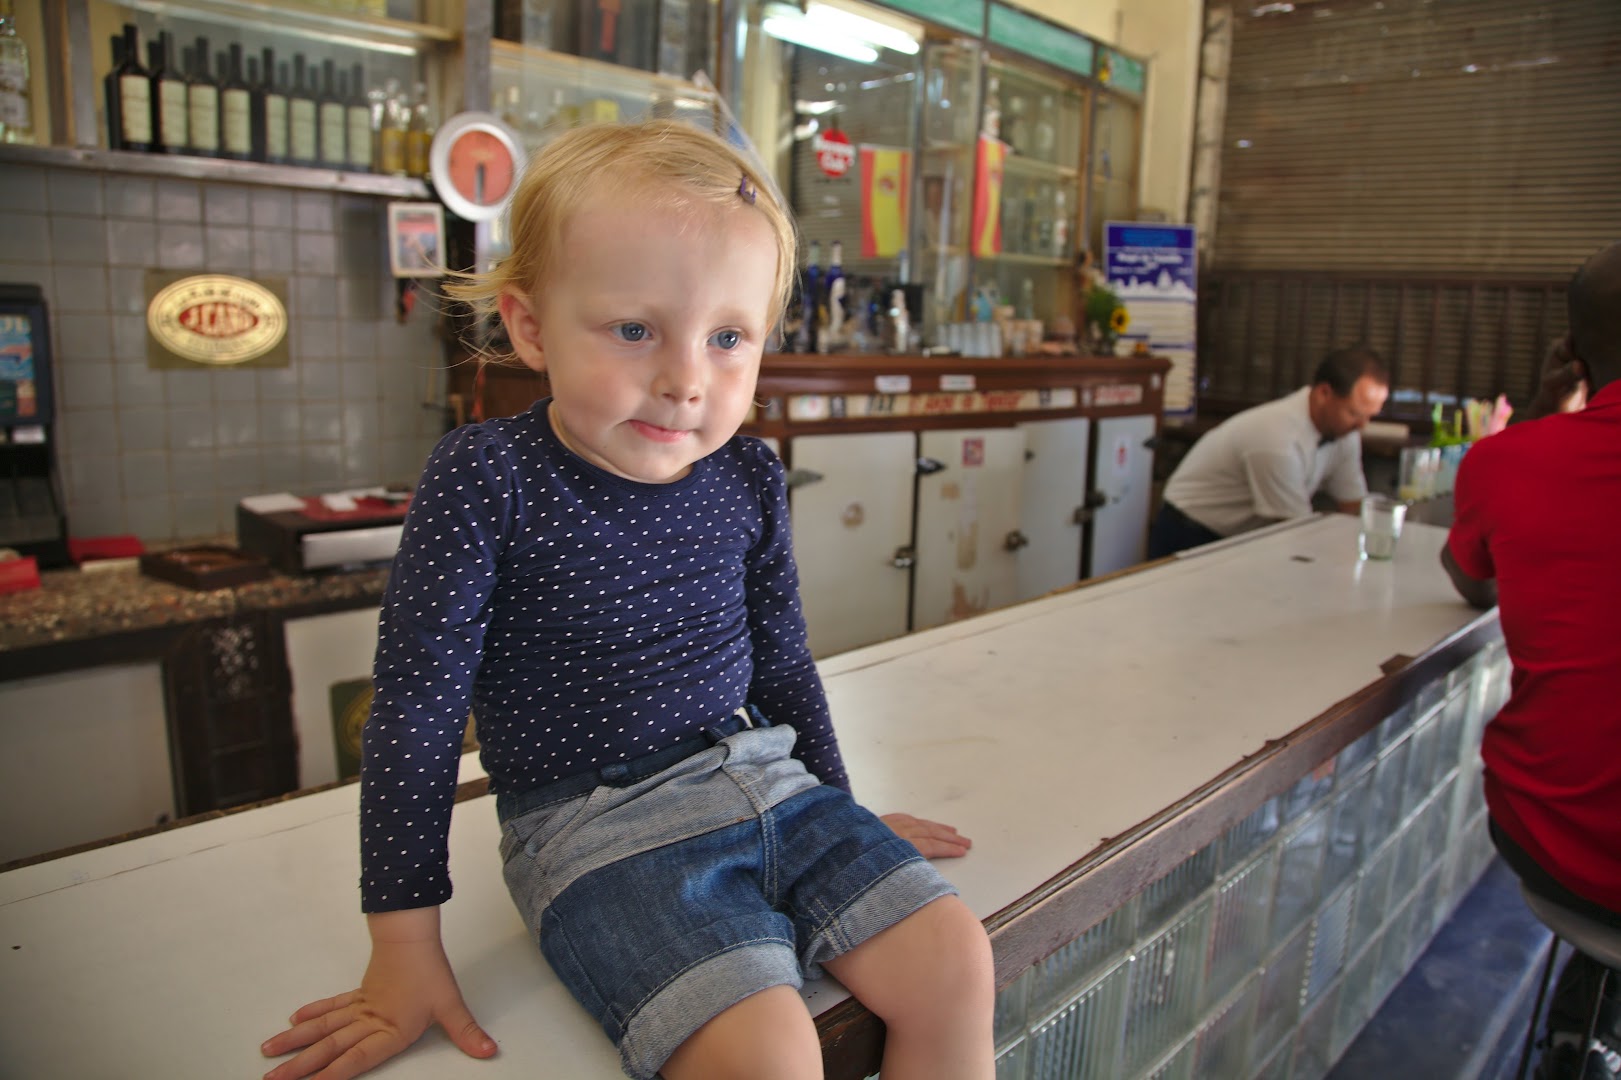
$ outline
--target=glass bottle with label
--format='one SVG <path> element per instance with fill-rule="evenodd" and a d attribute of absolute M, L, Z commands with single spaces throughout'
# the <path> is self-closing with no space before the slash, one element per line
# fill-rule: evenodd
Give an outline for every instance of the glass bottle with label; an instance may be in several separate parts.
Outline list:
<path fill-rule="evenodd" d="M 31 144 L 34 140 L 30 81 L 31 69 L 28 46 L 15 30 L 11 0 L 0 0 L 0 143 Z"/>
<path fill-rule="evenodd" d="M 409 176 L 427 178 L 429 169 L 429 151 L 433 137 L 436 132 L 437 124 L 428 96 L 426 83 L 418 82 L 415 87 L 415 102 L 412 108 L 406 141 L 406 171 Z"/>
<path fill-rule="evenodd" d="M 103 81 L 104 99 L 103 103 L 108 149 L 119 149 L 122 143 L 118 81 L 119 71 L 123 64 L 124 43 L 122 33 L 110 36 L 109 45 L 112 64 Z"/>
<path fill-rule="evenodd" d="M 317 134 L 318 130 L 317 105 L 307 81 L 306 61 L 302 53 L 295 55 L 293 61 L 293 78 L 288 94 L 289 134 L 289 159 L 293 164 L 309 166 L 316 164 L 318 157 Z"/>
<path fill-rule="evenodd" d="M 188 150 L 188 87 L 182 74 L 174 66 L 171 37 L 167 31 L 160 33 L 157 40 L 148 44 L 151 85 L 151 105 L 153 132 L 153 151 L 181 155 Z"/>
<path fill-rule="evenodd" d="M 192 48 L 188 82 L 188 137 L 192 153 L 207 156 L 219 156 L 220 146 L 219 90 L 210 73 L 210 55 L 207 37 L 198 37 Z"/>
<path fill-rule="evenodd" d="M 371 116 L 363 80 L 363 69 L 361 63 L 356 62 L 351 65 L 349 89 L 346 102 L 347 134 L 347 159 L 350 170 L 360 172 L 371 171 L 373 154 Z"/>
<path fill-rule="evenodd" d="M 140 62 L 137 27 L 126 22 L 123 27 L 122 59 L 113 72 L 118 124 L 118 139 L 112 148 L 142 152 L 151 149 L 152 137 L 151 85 L 149 73 Z"/>
<path fill-rule="evenodd" d="M 253 154 L 252 93 L 242 74 L 242 46 L 238 43 L 231 43 L 228 53 L 220 55 L 221 68 L 222 152 L 223 157 L 239 160 L 250 160 Z"/>
<path fill-rule="evenodd" d="M 410 117 L 410 108 L 404 98 L 397 80 L 391 79 L 385 84 L 383 118 L 379 141 L 379 172 L 387 175 L 406 176 L 406 139 Z"/>
<path fill-rule="evenodd" d="M 258 58 L 250 56 L 245 59 L 246 71 L 245 78 L 250 94 L 250 136 L 252 148 L 251 159 L 263 163 L 267 157 L 265 141 L 264 107 L 265 83 L 262 81 Z"/>
<path fill-rule="evenodd" d="M 288 79 L 288 66 L 286 62 L 275 63 L 272 49 L 265 48 L 262 55 L 264 74 L 262 101 L 263 144 L 266 162 L 283 165 L 289 158 L 288 105 L 287 89 Z"/>
<path fill-rule="evenodd" d="M 347 120 L 345 103 L 339 93 L 334 60 L 329 58 L 322 61 L 320 95 L 318 99 L 319 115 L 319 162 L 321 166 L 336 169 L 344 169 L 347 163 L 346 128 Z"/>

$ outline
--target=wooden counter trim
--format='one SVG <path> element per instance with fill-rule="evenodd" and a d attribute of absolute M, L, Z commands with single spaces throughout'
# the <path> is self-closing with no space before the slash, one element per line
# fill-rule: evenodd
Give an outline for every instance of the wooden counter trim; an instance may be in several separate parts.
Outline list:
<path fill-rule="evenodd" d="M 1123 905 L 1127 900 L 1313 770 L 1371 730 L 1429 685 L 1502 636 L 1495 611 L 1483 614 L 1418 658 L 1392 657 L 1380 678 L 1334 705 L 1281 740 L 1272 741 L 1164 811 L 1099 846 L 1039 888 L 984 921 L 994 946 L 997 990 Z M 882 1023 L 852 997 L 822 1014 L 817 1021 L 827 1080 L 861 1080 L 876 1071 L 882 1048 Z"/>

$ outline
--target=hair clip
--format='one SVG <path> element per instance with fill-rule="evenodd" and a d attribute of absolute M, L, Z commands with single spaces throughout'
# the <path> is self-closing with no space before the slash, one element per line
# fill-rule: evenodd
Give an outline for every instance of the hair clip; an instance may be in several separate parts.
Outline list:
<path fill-rule="evenodd" d="M 746 173 L 742 176 L 738 190 L 739 195 L 746 201 L 751 204 L 755 204 L 757 193 L 757 189 L 750 181 Z"/>

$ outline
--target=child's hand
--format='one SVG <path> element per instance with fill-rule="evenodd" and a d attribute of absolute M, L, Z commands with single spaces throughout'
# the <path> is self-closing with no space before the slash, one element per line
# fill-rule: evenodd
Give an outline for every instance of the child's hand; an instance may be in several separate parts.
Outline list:
<path fill-rule="evenodd" d="M 900 837 L 910 841 L 925 858 L 947 857 L 960 857 L 966 854 L 973 843 L 951 826 L 899 813 L 882 815 L 882 820 Z"/>
<path fill-rule="evenodd" d="M 465 1005 L 438 935 L 438 908 L 370 916 L 373 938 L 371 958 L 359 989 L 303 1006 L 291 1017 L 291 1027 L 263 1043 L 260 1051 L 268 1058 L 302 1048 L 302 1052 L 268 1072 L 264 1080 L 292 1080 L 313 1075 L 318 1080 L 347 1080 L 371 1069 L 412 1045 L 434 1023 L 439 1024 L 462 1051 L 475 1058 L 493 1057 L 498 1047 L 477 1023 Z M 412 917 L 406 921 L 396 920 L 392 927 L 410 926 L 414 932 L 404 935 L 381 933 L 392 916 Z M 431 936 L 422 936 L 415 932 L 428 925 L 418 917 L 432 911 Z"/>

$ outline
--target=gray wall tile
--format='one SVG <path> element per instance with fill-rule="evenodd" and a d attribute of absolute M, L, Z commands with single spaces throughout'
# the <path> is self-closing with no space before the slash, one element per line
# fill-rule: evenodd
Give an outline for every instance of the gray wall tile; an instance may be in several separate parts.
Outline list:
<path fill-rule="evenodd" d="M 205 230 L 205 255 L 207 268 L 214 271 L 237 274 L 247 274 L 251 272 L 251 230 L 244 227 L 217 227 L 211 224 Z"/>
<path fill-rule="evenodd" d="M 168 465 L 168 454 L 164 452 L 144 452 L 140 453 L 126 453 L 119 458 L 119 469 L 127 501 L 150 498 L 168 498 L 171 492 Z"/>
<path fill-rule="evenodd" d="M 335 202 L 332 194 L 323 192 L 296 192 L 294 196 L 293 214 L 295 227 L 300 231 L 330 233 L 335 230 Z"/>
<path fill-rule="evenodd" d="M 50 236 L 49 219 L 41 214 L 10 211 L 0 211 L 0 236 L 5 237 L 5 249 L 11 257 L 20 261 L 27 258 L 42 257 L 48 259 L 52 250 Z"/>
<path fill-rule="evenodd" d="M 170 469 L 171 480 L 177 496 L 213 495 L 218 487 L 218 470 L 214 453 L 201 452 L 171 454 Z"/>
<path fill-rule="evenodd" d="M 92 459 L 102 455 L 116 454 L 118 447 L 118 432 L 115 409 L 109 408 L 65 411 L 61 414 L 58 426 L 59 444 L 67 459 Z"/>
<path fill-rule="evenodd" d="M 85 313 L 104 314 L 109 307 L 108 272 L 103 265 L 89 266 L 58 265 L 53 271 L 53 297 L 52 314 Z"/>
<path fill-rule="evenodd" d="M 47 197 L 50 211 L 54 214 L 61 214 L 100 217 L 105 211 L 103 196 L 103 177 L 99 172 L 70 169 L 58 169 L 53 171 L 47 186 Z"/>
<path fill-rule="evenodd" d="M 147 363 L 147 328 L 144 314 L 116 314 L 110 317 L 112 357 L 120 363 L 137 364 L 144 368 Z"/>
<path fill-rule="evenodd" d="M 84 361 L 110 361 L 112 357 L 111 321 L 109 316 L 103 313 L 90 314 L 86 313 L 56 315 L 53 307 L 53 324 L 56 334 L 57 351 L 54 358 L 58 366 L 65 367 Z"/>
<path fill-rule="evenodd" d="M 199 496 L 177 495 L 174 500 L 174 534 L 178 537 L 200 537 L 220 534 L 223 530 L 220 502 L 213 493 Z"/>
<path fill-rule="evenodd" d="M 108 239 L 103 219 L 96 217 L 78 217 L 53 215 L 50 219 L 50 259 L 58 265 L 66 263 L 101 267 L 108 261 Z"/>
<path fill-rule="evenodd" d="M 342 448 L 337 444 L 306 443 L 301 446 L 302 464 L 302 481 L 305 486 L 313 490 L 338 488 L 343 484 L 343 465 Z"/>
<path fill-rule="evenodd" d="M 217 372 L 214 382 L 214 398 L 216 402 L 250 402 L 257 401 L 259 394 L 259 388 L 253 368 L 237 367 Z"/>
<path fill-rule="evenodd" d="M 167 370 L 161 373 L 166 385 L 167 400 L 170 405 L 189 404 L 207 404 L 213 401 L 213 383 L 210 377 L 212 372 L 200 368 L 195 370 L 190 369 Z"/>
<path fill-rule="evenodd" d="M 337 278 L 332 276 L 299 276 L 292 280 L 292 299 L 294 318 L 302 327 L 307 320 L 317 318 L 329 319 L 338 313 L 338 303 Z"/>
<path fill-rule="evenodd" d="M 106 212 L 112 217 L 151 218 L 155 212 L 155 185 L 151 178 L 110 174 L 104 179 Z"/>
<path fill-rule="evenodd" d="M 336 247 L 333 235 L 329 233 L 299 232 L 294 234 L 294 269 L 301 274 L 331 275 L 337 273 Z"/>
<path fill-rule="evenodd" d="M 300 407 L 300 438 L 305 443 L 336 443 L 342 439 L 343 431 L 341 406 L 335 402 L 305 402 Z"/>
<path fill-rule="evenodd" d="M 293 233 L 277 229 L 263 229 L 255 228 L 252 233 L 250 257 L 253 271 L 257 274 L 287 274 L 293 271 L 293 250 L 292 243 Z"/>
<path fill-rule="evenodd" d="M 293 212 L 293 195 L 291 191 L 275 189 L 256 189 L 251 196 L 251 223 L 257 228 L 291 229 L 294 223 Z"/>
<path fill-rule="evenodd" d="M 7 163 L 0 165 L 0 211 L 44 212 L 48 207 L 45 169 L 39 166 Z"/>
<path fill-rule="evenodd" d="M 143 365 L 114 362 L 115 394 L 119 409 L 162 404 L 166 401 L 165 385 L 159 372 L 152 371 Z"/>
<path fill-rule="evenodd" d="M 164 227 L 158 234 L 156 265 L 166 269 L 194 270 L 205 268 L 204 232 L 200 225 L 175 223 Z"/>
<path fill-rule="evenodd" d="M 157 227 L 151 221 L 122 219 L 114 218 L 107 222 L 109 261 L 114 266 L 144 268 L 156 265 Z"/>
<path fill-rule="evenodd" d="M 223 402 L 215 408 L 215 432 L 216 444 L 220 447 L 257 447 L 263 440 L 259 418 L 261 405 L 256 401 Z"/>
<path fill-rule="evenodd" d="M 304 488 L 302 460 L 298 454 L 285 447 L 265 447 L 260 454 L 260 467 L 265 492 L 287 491 L 294 492 Z"/>
<path fill-rule="evenodd" d="M 260 465 L 260 450 L 256 447 L 243 448 L 221 448 L 216 455 L 218 489 L 223 492 L 232 493 L 236 498 L 264 491 Z"/>
<path fill-rule="evenodd" d="M 231 185 L 209 184 L 204 187 L 203 221 L 208 227 L 221 226 L 248 226 L 251 222 L 250 208 L 252 196 L 249 188 Z"/>
<path fill-rule="evenodd" d="M 66 472 L 67 494 L 70 501 L 101 501 L 115 503 L 122 499 L 121 478 L 117 454 L 85 454 L 73 462 Z"/>
<path fill-rule="evenodd" d="M 313 362 L 320 362 L 324 367 L 336 360 L 338 353 L 338 323 L 336 319 L 313 316 L 299 317 L 297 329 L 297 345 L 300 362 L 306 366 Z"/>
<path fill-rule="evenodd" d="M 302 433 L 301 408 L 296 401 L 261 401 L 258 411 L 260 440 L 264 444 L 297 444 Z"/>
<path fill-rule="evenodd" d="M 118 426 L 119 447 L 122 452 L 128 453 L 162 451 L 168 448 L 167 413 L 162 407 L 148 408 L 124 408 L 120 410 Z"/>
<path fill-rule="evenodd" d="M 340 397 L 340 366 L 332 359 L 314 359 L 304 361 L 300 366 L 300 392 L 303 399 L 310 401 L 337 401 Z"/>
<path fill-rule="evenodd" d="M 108 309 L 115 313 L 141 316 L 143 320 L 147 304 L 145 292 L 145 267 L 111 266 L 106 270 Z"/>
<path fill-rule="evenodd" d="M 156 181 L 156 193 L 155 214 L 160 221 L 179 223 L 200 223 L 202 219 L 202 205 L 201 186 L 193 181 L 166 178 Z"/>
<path fill-rule="evenodd" d="M 300 392 L 298 370 L 295 366 L 274 368 L 261 368 L 255 372 L 259 388 L 259 398 L 261 402 L 297 400 Z"/>
<path fill-rule="evenodd" d="M 168 410 L 168 447 L 178 455 L 184 451 L 212 451 L 216 441 L 215 432 L 216 423 L 213 405 L 171 405 Z"/>
<path fill-rule="evenodd" d="M 166 492 L 160 495 L 125 499 L 124 514 L 128 530 L 145 540 L 171 540 L 180 538 L 175 526 L 173 498 Z"/>
<path fill-rule="evenodd" d="M 82 360 L 74 363 L 62 364 L 56 372 L 60 393 L 59 407 L 70 412 L 76 409 L 99 409 L 113 406 L 115 402 L 112 362 L 105 360 Z"/>
<path fill-rule="evenodd" d="M 93 498 L 79 502 L 69 500 L 67 513 L 72 533 L 77 536 L 123 535 L 128 531 L 121 500 Z"/>

